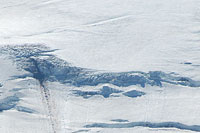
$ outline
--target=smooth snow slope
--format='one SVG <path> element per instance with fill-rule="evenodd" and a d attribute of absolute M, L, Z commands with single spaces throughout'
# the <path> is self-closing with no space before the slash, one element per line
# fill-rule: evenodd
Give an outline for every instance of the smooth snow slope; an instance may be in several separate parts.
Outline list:
<path fill-rule="evenodd" d="M 199 28 L 199 6 L 199 0 L 147 0 L 103 0 L 99 1 L 89 0 L 42 0 L 22 0 L 18 1 L 6 0 L 2 0 L 0 4 L 0 26 L 1 32 L 0 34 L 1 44 L 33 43 L 44 43 L 56 48 L 63 49 L 56 54 L 72 63 L 83 67 L 117 71 L 134 70 L 141 70 L 148 71 L 153 69 L 156 70 L 184 71 L 186 69 L 198 69 L 194 67 L 186 67 L 180 63 L 191 61 L 195 65 L 199 64 Z"/>
<path fill-rule="evenodd" d="M 200 106 L 200 59 L 200 0 L 93 0 L 5 0 L 0 0 L 0 47 L 0 82 L 0 133 L 40 133 L 59 132 L 63 133 L 80 132 L 103 132 L 107 133 L 114 132 L 124 133 L 131 132 L 139 133 L 156 132 L 200 132 L 200 114 L 199 110 Z"/>

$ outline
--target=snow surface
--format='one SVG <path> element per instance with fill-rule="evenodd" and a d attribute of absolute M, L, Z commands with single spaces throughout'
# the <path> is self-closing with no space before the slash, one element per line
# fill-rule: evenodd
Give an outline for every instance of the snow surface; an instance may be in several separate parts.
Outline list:
<path fill-rule="evenodd" d="M 8 0 L 0 0 L 0 36 L 0 133 L 78 133 L 87 132 L 91 133 L 96 132 L 107 133 L 114 132 L 125 133 L 129 132 L 140 133 L 155 133 L 200 132 L 200 114 L 199 110 L 200 106 L 200 36 L 200 0 L 98 0 L 22 0 L 18 1 Z"/>

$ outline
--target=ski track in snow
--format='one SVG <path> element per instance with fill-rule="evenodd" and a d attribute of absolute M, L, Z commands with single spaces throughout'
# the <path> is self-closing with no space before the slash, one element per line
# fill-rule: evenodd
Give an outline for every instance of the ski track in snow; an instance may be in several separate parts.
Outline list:
<path fill-rule="evenodd" d="M 127 87 L 133 85 L 141 85 L 141 87 L 145 87 L 147 83 L 152 86 L 158 86 L 162 87 L 162 84 L 165 83 L 184 86 L 196 87 L 200 87 L 200 82 L 191 79 L 187 77 L 183 77 L 173 73 L 167 74 L 162 72 L 156 71 L 154 72 L 152 71 L 148 73 L 142 72 L 135 72 L 107 73 L 99 73 L 95 70 L 90 70 L 88 69 L 75 67 L 51 54 L 54 51 L 43 45 L 24 44 L 26 45 L 3 46 L 0 50 L 2 55 L 6 55 L 15 62 L 19 69 L 23 69 L 31 74 L 29 74 L 14 76 L 13 79 L 32 77 L 38 81 L 40 85 L 40 89 L 43 103 L 47 110 L 47 114 L 53 131 L 55 133 L 59 132 L 60 128 L 59 120 L 56 114 L 56 104 L 54 101 L 46 82 L 57 81 L 63 84 L 70 84 L 79 87 L 88 85 L 93 86 L 104 83 L 109 83 L 118 86 Z M 194 131 L 200 131 L 198 127 L 194 126 L 189 126 L 182 124 L 170 122 L 163 123 L 159 124 L 151 123 L 135 122 L 137 123 L 121 124 L 95 124 L 84 126 L 90 128 L 94 127 L 115 128 L 119 128 L 140 126 L 144 126 L 152 128 L 160 128 L 165 127 L 182 129 Z M 101 95 L 105 98 L 109 98 L 112 93 L 122 93 L 122 91 L 105 86 L 99 91 L 87 91 L 73 90 L 74 94 L 78 96 L 81 96 L 86 99 L 91 97 L 94 95 Z M 132 90 L 133 91 L 124 92 L 123 95 L 132 98 L 139 97 L 146 94 L 140 91 Z M 16 103 L 12 103 L 14 104 L 7 108 L 8 110 L 16 106 Z M 192 63 L 184 63 L 187 65 Z"/>
<path fill-rule="evenodd" d="M 54 133 L 58 133 L 58 129 L 59 131 L 58 126 L 59 128 L 58 123 L 59 125 L 58 120 L 58 119 L 55 113 L 56 111 L 56 106 L 53 100 L 49 90 L 43 83 L 41 86 L 40 84 L 40 88 L 43 101 L 45 107 L 46 105 L 47 109 L 48 115 L 50 118 L 49 117 L 50 121 L 50 122 L 53 132 Z"/>

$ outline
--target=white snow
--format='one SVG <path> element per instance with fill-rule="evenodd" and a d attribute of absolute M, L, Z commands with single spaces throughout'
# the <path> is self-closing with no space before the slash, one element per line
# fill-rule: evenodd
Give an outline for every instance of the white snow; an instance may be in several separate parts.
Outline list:
<path fill-rule="evenodd" d="M 0 45 L 12 45 L 28 43 L 40 43 L 59 50 L 53 53 L 60 58 L 65 60 L 75 66 L 100 70 L 120 72 L 125 71 L 155 71 L 174 72 L 187 77 L 200 81 L 200 0 L 91 0 L 0 0 Z M 53 82 L 50 82 L 46 84 L 50 91 L 55 110 L 54 111 L 55 118 L 57 122 L 57 132 L 65 133 L 69 133 L 80 130 L 90 130 L 87 132 L 100 132 L 105 133 L 114 132 L 125 133 L 129 132 L 142 133 L 193 132 L 174 128 L 168 129 L 154 129 L 143 127 L 126 128 L 122 129 L 94 128 L 88 129 L 83 126 L 93 123 L 111 123 L 111 119 L 125 119 L 131 122 L 137 121 L 160 122 L 171 121 L 178 122 L 189 125 L 200 125 L 200 114 L 199 110 L 200 106 L 200 92 L 199 87 L 188 87 L 177 85 L 166 84 L 162 87 L 147 86 L 144 88 L 138 86 L 122 87 L 110 86 L 125 91 L 135 89 L 147 93 L 147 95 L 137 98 L 131 98 L 120 95 L 120 97 L 111 97 L 106 99 L 101 96 L 94 96 L 88 99 L 76 97 L 69 91 L 75 89 L 92 90 L 100 88 L 104 85 L 92 87 L 88 86 L 79 88 L 68 86 Z M 39 83 L 34 79 L 20 79 L 10 80 L 12 76 L 26 73 L 27 72 L 17 70 L 15 65 L 7 58 L 0 56 L 0 81 L 3 85 L 0 89 L 0 99 L 16 94 L 11 91 L 14 88 L 25 88 L 16 93 L 21 96 L 18 105 L 38 111 L 32 114 L 23 112 L 18 112 L 15 108 L 6 111 L 0 112 L 0 133 L 47 133 L 52 131 L 47 108 L 42 101 L 42 95 L 39 88 Z M 189 62 L 193 64 L 183 64 Z"/>

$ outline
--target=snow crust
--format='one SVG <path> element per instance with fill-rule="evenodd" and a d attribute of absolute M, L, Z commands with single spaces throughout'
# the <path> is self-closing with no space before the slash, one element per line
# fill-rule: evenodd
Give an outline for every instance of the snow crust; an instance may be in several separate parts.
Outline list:
<path fill-rule="evenodd" d="M 194 0 L 98 0 L 22 0 L 18 1 L 8 0 L 0 0 L 0 36 L 0 133 L 71 133 L 86 132 L 93 133 L 97 132 L 106 133 L 114 132 L 125 133 L 129 132 L 140 133 L 155 133 L 200 132 L 200 114 L 199 110 L 200 106 L 200 51 L 199 39 L 200 27 L 200 0 Z"/>

